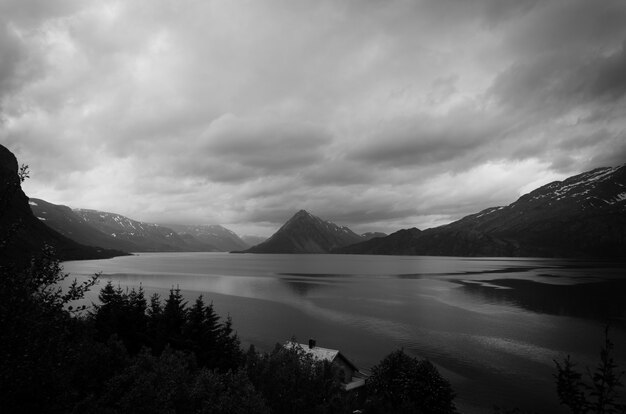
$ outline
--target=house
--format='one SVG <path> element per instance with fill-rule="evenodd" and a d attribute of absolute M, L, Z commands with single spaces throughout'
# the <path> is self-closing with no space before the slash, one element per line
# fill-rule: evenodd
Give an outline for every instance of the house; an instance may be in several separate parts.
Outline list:
<path fill-rule="evenodd" d="M 343 374 L 342 382 L 345 390 L 350 391 L 364 386 L 368 375 L 362 372 L 338 350 L 324 348 L 316 346 L 316 340 L 310 339 L 308 344 L 299 344 L 295 342 L 289 341 L 283 346 L 287 349 L 300 348 L 306 354 L 311 356 L 314 360 L 321 361 L 327 361 L 338 368 Z"/>

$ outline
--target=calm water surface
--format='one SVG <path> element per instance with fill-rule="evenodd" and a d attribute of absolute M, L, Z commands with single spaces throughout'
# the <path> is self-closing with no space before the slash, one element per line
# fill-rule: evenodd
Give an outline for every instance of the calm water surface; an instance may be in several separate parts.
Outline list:
<path fill-rule="evenodd" d="M 581 365 L 595 366 L 602 342 L 604 325 L 609 321 L 619 364 L 626 368 L 626 266 L 622 264 L 545 259 L 408 257 L 396 256 L 302 255 L 261 255 L 214 253 L 142 253 L 108 260 L 65 262 L 65 271 L 78 278 L 102 271 L 102 285 L 109 280 L 122 286 L 142 286 L 150 294 L 155 292 L 165 295 L 172 286 L 179 286 L 190 302 L 202 293 L 206 301 L 213 301 L 218 314 L 231 316 L 242 342 L 265 350 L 294 336 L 303 342 L 314 337 L 320 346 L 339 349 L 359 367 L 369 368 L 397 348 L 435 363 L 457 392 L 457 403 L 462 412 L 489 412 L 493 406 L 516 407 L 541 413 L 564 412 L 558 405 L 553 378 L 555 360 L 570 354 Z"/>

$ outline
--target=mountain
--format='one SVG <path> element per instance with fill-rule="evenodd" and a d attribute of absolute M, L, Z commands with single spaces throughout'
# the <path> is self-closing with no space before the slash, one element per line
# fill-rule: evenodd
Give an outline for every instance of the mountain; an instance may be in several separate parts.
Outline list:
<path fill-rule="evenodd" d="M 130 252 L 140 250 L 136 244 L 128 240 L 114 237 L 99 230 L 88 223 L 84 218 L 77 214 L 68 206 L 52 204 L 41 199 L 31 198 L 29 204 L 33 214 L 47 225 L 65 236 L 82 244 L 87 245 L 100 246 L 106 248 L 116 249 Z"/>
<path fill-rule="evenodd" d="M 11 263 L 22 265 L 27 264 L 31 257 L 40 253 L 45 245 L 53 246 L 59 260 L 96 259 L 107 258 L 127 254 L 123 252 L 82 245 L 72 240 L 52 229 L 34 216 L 29 205 L 29 198 L 22 192 L 17 159 L 6 147 L 0 145 L 0 265 Z"/>
<path fill-rule="evenodd" d="M 86 209 L 72 209 L 66 206 L 53 204 L 41 199 L 30 199 L 29 203 L 32 211 L 38 219 L 65 236 L 83 244 L 134 252 L 161 251 L 229 251 L 250 247 L 233 232 L 219 225 L 169 225 L 165 226 L 137 221 L 118 214 Z"/>
<path fill-rule="evenodd" d="M 248 246 L 253 246 L 261 243 L 268 239 L 267 238 L 267 237 L 252 235 L 242 235 L 241 238 Z"/>
<path fill-rule="evenodd" d="M 190 235 L 179 235 L 173 229 L 156 224 L 140 222 L 118 214 L 87 209 L 74 209 L 74 213 L 80 217 L 88 224 L 101 232 L 114 238 L 136 246 L 133 251 L 142 252 L 158 251 L 163 252 L 190 251 L 217 251 L 216 247 L 201 241 Z"/>
<path fill-rule="evenodd" d="M 177 232 L 180 236 L 185 237 L 186 235 L 190 235 L 201 242 L 211 246 L 218 251 L 228 251 L 245 249 L 251 246 L 251 245 L 247 243 L 235 233 L 220 225 L 168 225 L 166 226 Z"/>
<path fill-rule="evenodd" d="M 275 233 L 267 240 L 244 251 L 244 253 L 327 253 L 333 249 L 353 244 L 364 239 L 346 227 L 340 227 L 331 222 L 325 221 L 303 210 L 301 210 L 292 217 Z"/>
<path fill-rule="evenodd" d="M 508 206 L 492 207 L 468 216 L 447 225 L 427 230 L 407 236 L 407 230 L 402 230 L 389 236 L 334 250 L 338 253 L 369 254 L 406 254 L 429 255 L 480 256 L 595 257 L 626 258 L 626 165 L 617 167 L 595 169 L 569 178 L 563 181 L 552 182 L 524 195 Z"/>
<path fill-rule="evenodd" d="M 368 232 L 361 234 L 361 238 L 365 241 L 376 238 L 382 237 L 386 237 L 387 235 L 386 233 L 378 232 Z"/>

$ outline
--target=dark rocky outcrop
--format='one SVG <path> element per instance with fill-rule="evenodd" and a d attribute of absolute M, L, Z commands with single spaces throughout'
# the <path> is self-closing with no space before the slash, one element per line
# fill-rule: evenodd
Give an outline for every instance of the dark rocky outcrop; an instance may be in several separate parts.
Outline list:
<path fill-rule="evenodd" d="M 28 203 L 29 199 L 22 190 L 17 159 L 6 147 L 0 145 L 0 264 L 13 263 L 18 261 L 27 262 L 32 256 L 40 253 L 45 245 L 52 246 L 60 260 L 94 259 L 107 258 L 127 254 L 123 252 L 82 245 L 66 237 L 47 226 L 34 216 Z"/>

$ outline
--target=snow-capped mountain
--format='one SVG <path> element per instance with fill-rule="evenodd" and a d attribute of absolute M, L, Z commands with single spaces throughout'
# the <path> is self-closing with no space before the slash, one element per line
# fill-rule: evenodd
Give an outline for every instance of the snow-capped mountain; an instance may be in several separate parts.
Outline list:
<path fill-rule="evenodd" d="M 87 223 L 102 232 L 116 239 L 132 243 L 135 247 L 133 251 L 143 252 L 150 251 L 214 251 L 219 250 L 214 246 L 204 243 L 192 237 L 183 237 L 170 228 L 156 224 L 137 221 L 119 214 L 87 209 L 73 209 L 74 213 L 81 217 Z"/>
<path fill-rule="evenodd" d="M 119 214 L 87 209 L 72 209 L 66 206 L 56 205 L 40 199 L 30 199 L 29 204 L 33 213 L 38 219 L 65 236 L 86 245 L 122 250 L 128 252 L 173 251 L 228 251 L 246 248 L 250 246 L 244 242 L 233 232 L 219 225 L 162 225 L 138 221 Z"/>
<path fill-rule="evenodd" d="M 53 204 L 41 199 L 31 198 L 29 201 L 30 208 L 35 216 L 49 226 L 65 236 L 82 244 L 126 251 L 139 251 L 139 247 L 130 241 L 123 238 L 116 238 L 99 230 L 93 226 L 84 218 L 76 213 L 68 206 Z"/>
<path fill-rule="evenodd" d="M 339 226 L 331 222 L 325 221 L 304 210 L 300 210 L 293 216 L 275 233 L 267 240 L 245 251 L 249 253 L 326 253 L 333 249 L 365 240 L 348 228 Z"/>
<path fill-rule="evenodd" d="M 474 256 L 607 257 L 626 258 L 626 164 L 618 167 L 595 169 L 569 178 L 563 181 L 552 182 L 522 196 L 518 200 L 507 206 L 492 207 L 468 216 L 450 224 L 416 233 L 399 243 L 399 232 L 382 239 L 378 239 L 337 250 L 343 253 L 378 254 L 406 254 Z"/>
<path fill-rule="evenodd" d="M 234 232 L 220 225 L 177 225 L 167 224 L 166 226 L 174 230 L 182 237 L 189 235 L 202 242 L 212 246 L 219 251 L 228 251 L 245 249 L 251 246 L 243 240 Z"/>

